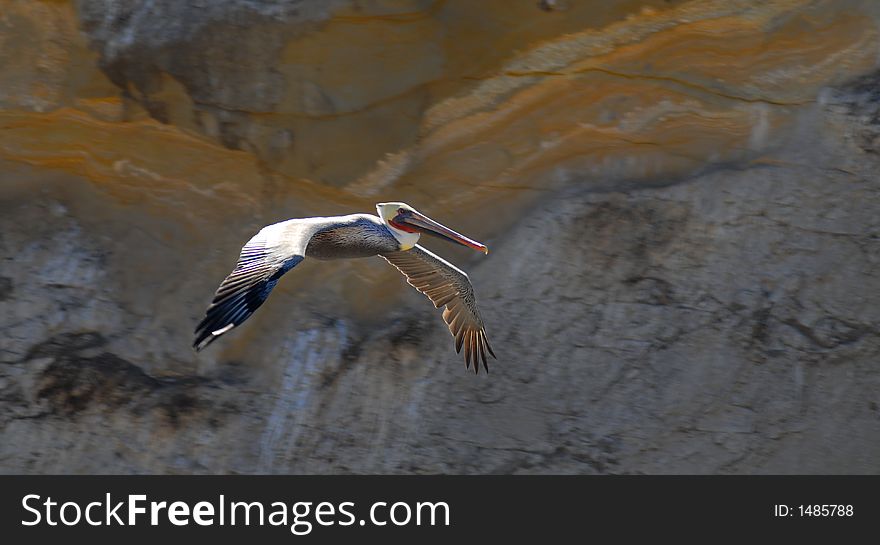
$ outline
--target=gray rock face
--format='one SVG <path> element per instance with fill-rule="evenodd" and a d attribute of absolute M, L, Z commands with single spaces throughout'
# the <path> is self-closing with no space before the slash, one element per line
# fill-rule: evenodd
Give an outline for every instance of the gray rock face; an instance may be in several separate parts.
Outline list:
<path fill-rule="evenodd" d="M 100 56 L 100 66 L 109 79 L 144 107 L 155 118 L 165 123 L 173 120 L 167 104 L 156 96 L 166 85 L 165 77 L 170 77 L 185 89 L 194 105 L 197 125 L 203 130 L 218 136 L 224 145 L 236 149 L 247 147 L 255 151 L 262 143 L 248 141 L 254 137 L 247 129 L 249 113 L 269 113 L 279 108 L 285 88 L 284 78 L 276 68 L 285 41 L 313 25 L 328 18 L 332 10 L 349 2 L 269 1 L 191 2 L 165 1 L 131 2 L 112 0 L 84 0 L 76 3 L 82 27 Z M 283 138 L 284 130 L 265 138 Z"/>
<path fill-rule="evenodd" d="M 262 225 L 289 215 L 367 211 L 384 193 L 359 200 L 343 189 L 279 176 L 254 152 L 229 151 L 221 136 L 167 138 L 176 128 L 160 111 L 176 103 L 165 94 L 150 104 L 155 82 L 170 75 L 184 85 L 186 97 L 249 123 L 253 112 L 278 110 L 289 92 L 275 85 L 277 54 L 293 27 L 316 29 L 341 7 L 329 2 L 123 2 L 77 1 L 75 10 L 106 75 L 166 124 L 124 119 L 98 124 L 99 133 L 133 125 L 145 148 L 167 145 L 168 162 L 191 167 L 158 171 L 144 154 L 115 162 L 104 139 L 66 141 L 47 128 L 43 139 L 73 150 L 58 166 L 35 151 L 17 156 L 0 140 L 0 472 L 54 473 L 875 473 L 880 465 L 880 153 L 880 76 L 875 74 L 827 87 L 813 101 L 764 107 L 774 115 L 755 118 L 763 144 L 726 161 L 707 156 L 690 173 L 602 179 L 603 172 L 550 166 L 528 170 L 530 185 L 487 185 L 463 207 L 438 204 L 441 221 L 489 243 L 489 257 L 428 241 L 427 245 L 469 271 L 497 358 L 488 376 L 466 373 L 438 312 L 380 259 L 343 263 L 305 262 L 281 281 L 267 304 L 245 324 L 196 357 L 189 348 L 192 329 L 243 242 Z M 228 169 L 254 161 L 261 179 L 205 184 L 198 174 L 211 165 L 181 160 L 199 152 Z M 430 202 L 471 194 L 454 184 L 436 187 L 413 175 L 388 189 Z M 428 161 L 439 144 L 427 137 L 410 162 Z M 693 105 L 663 96 L 661 110 L 675 113 Z M 80 169 L 63 170 L 83 155 L 93 159 Z M 626 142 L 632 152 L 664 143 Z M 553 17 L 579 9 L 567 2 Z M 511 155 L 529 142 L 508 142 Z M 718 114 L 720 131 L 734 115 Z"/>

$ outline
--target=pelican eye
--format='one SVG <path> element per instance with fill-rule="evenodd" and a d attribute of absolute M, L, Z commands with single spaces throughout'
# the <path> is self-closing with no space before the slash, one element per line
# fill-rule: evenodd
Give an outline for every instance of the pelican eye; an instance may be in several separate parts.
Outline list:
<path fill-rule="evenodd" d="M 402 215 L 408 212 L 405 208 L 398 208 L 397 213 L 398 215 Z"/>

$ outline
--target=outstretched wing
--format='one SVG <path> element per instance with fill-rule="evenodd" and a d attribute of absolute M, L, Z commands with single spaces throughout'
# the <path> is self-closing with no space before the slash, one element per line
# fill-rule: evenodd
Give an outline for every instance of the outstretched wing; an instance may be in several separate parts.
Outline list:
<path fill-rule="evenodd" d="M 464 348 L 467 368 L 473 362 L 475 373 L 479 371 L 479 362 L 482 362 L 484 369 L 488 372 L 486 352 L 496 357 L 487 339 L 483 322 L 477 309 L 473 288 L 466 273 L 421 246 L 417 245 L 410 250 L 379 254 L 406 276 L 408 283 L 427 296 L 437 308 L 446 305 L 442 315 L 455 339 L 456 352 Z"/>
<path fill-rule="evenodd" d="M 247 242 L 241 251 L 239 259 L 234 269 L 219 286 L 205 316 L 196 328 L 193 346 L 197 351 L 204 348 L 219 337 L 247 320 L 263 303 L 282 275 L 304 259 L 305 249 L 314 230 L 301 220 L 293 219 L 267 226 Z"/>

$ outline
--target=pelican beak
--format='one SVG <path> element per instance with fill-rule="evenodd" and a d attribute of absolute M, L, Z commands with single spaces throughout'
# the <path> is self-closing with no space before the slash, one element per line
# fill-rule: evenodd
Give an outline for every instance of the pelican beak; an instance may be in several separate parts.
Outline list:
<path fill-rule="evenodd" d="M 418 212 L 413 210 L 397 215 L 392 222 L 396 227 L 404 226 L 403 230 L 410 231 L 414 229 L 420 232 L 448 240 L 488 254 L 488 248 L 481 243 L 473 240 L 437 222 Z"/>

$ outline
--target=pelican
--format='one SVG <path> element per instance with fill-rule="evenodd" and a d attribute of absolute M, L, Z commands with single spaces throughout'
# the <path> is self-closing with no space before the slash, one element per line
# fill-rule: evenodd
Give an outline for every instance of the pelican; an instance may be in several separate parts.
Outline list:
<path fill-rule="evenodd" d="M 401 201 L 376 204 L 378 216 L 367 214 L 290 219 L 264 227 L 243 246 L 236 267 L 219 286 L 205 316 L 195 329 L 194 347 L 197 352 L 245 321 L 261 306 L 281 277 L 307 257 L 323 260 L 379 256 L 398 269 L 415 289 L 428 297 L 437 309 L 445 305 L 442 316 L 455 340 L 457 354 L 464 348 L 464 357 L 467 369 L 473 363 L 475 373 L 479 373 L 479 362 L 488 373 L 487 352 L 496 358 L 486 336 L 484 324 L 477 309 L 474 291 L 467 274 L 447 261 L 417 244 L 422 233 L 435 236 L 488 254 L 487 247 L 431 219 Z"/>

